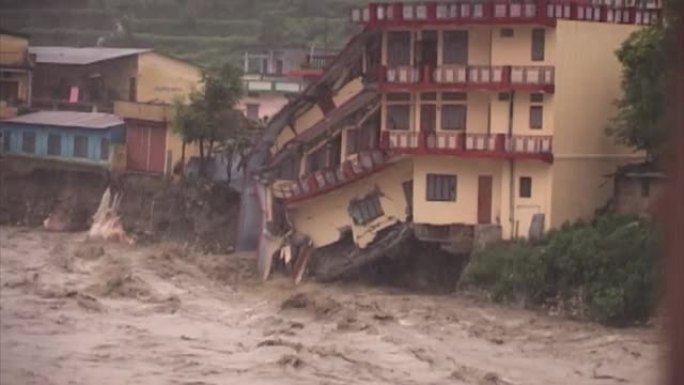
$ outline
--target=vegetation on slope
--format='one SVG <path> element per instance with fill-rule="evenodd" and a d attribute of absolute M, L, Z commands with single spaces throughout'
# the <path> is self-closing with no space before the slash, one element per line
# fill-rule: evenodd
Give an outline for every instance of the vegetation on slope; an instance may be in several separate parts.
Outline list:
<path fill-rule="evenodd" d="M 655 308 L 658 277 L 658 236 L 653 225 L 636 217 L 616 216 L 603 216 L 590 223 L 578 223 L 550 233 L 538 243 L 520 241 L 487 249 L 475 255 L 464 273 L 464 284 L 487 290 L 495 301 L 521 301 L 529 306 L 555 308 L 606 324 L 620 326 L 647 321 Z"/>
<path fill-rule="evenodd" d="M 223 63 L 227 58 L 237 62 L 245 46 L 259 43 L 276 45 L 299 45 L 331 48 L 340 47 L 351 33 L 353 27 L 349 21 L 350 6 L 366 2 L 362 0 L 128 0 L 83 0 L 47 2 L 39 0 L 0 0 L 0 15 L 4 27 L 30 34 L 34 45 L 59 45 L 92 46 L 100 42 L 106 46 L 126 46 L 149 47 L 207 66 Z"/>

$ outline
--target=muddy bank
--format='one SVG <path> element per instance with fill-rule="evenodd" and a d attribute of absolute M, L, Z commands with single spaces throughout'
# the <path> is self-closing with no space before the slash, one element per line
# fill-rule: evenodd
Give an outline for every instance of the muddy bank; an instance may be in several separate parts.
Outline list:
<path fill-rule="evenodd" d="M 0 162 L 0 225 L 40 226 L 51 213 L 64 220 L 66 228 L 71 231 L 81 231 L 88 228 L 90 219 L 94 213 L 107 186 L 112 185 L 124 196 L 119 210 L 125 230 L 142 242 L 169 239 L 190 243 L 209 251 L 228 251 L 233 249 L 236 237 L 239 208 L 239 194 L 226 185 L 197 183 L 189 184 L 174 183 L 159 176 L 130 173 L 111 175 L 107 170 L 71 165 L 58 166 L 35 160 L 4 158 Z"/>

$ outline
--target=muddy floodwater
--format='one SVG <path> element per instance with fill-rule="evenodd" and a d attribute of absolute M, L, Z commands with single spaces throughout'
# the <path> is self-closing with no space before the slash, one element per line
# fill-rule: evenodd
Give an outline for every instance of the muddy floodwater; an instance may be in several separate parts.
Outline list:
<path fill-rule="evenodd" d="M 212 385 L 225 384 L 442 384 L 507 385 L 658 384 L 660 372 L 658 330 L 652 329 L 610 329 L 477 301 L 463 295 L 429 296 L 351 284 L 321 285 L 307 282 L 296 288 L 285 277 L 264 283 L 256 282 L 252 255 L 196 255 L 172 244 L 137 246 L 91 243 L 81 234 L 54 234 L 31 229 L 2 227 L 0 233 L 1 330 L 0 347 L 0 381 L 1 385 L 144 384 Z"/>

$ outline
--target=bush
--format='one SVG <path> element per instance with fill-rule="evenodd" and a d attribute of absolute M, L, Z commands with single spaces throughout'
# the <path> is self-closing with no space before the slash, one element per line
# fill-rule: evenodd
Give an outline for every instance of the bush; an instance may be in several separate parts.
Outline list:
<path fill-rule="evenodd" d="M 620 326 L 646 321 L 652 314 L 656 297 L 657 282 L 658 236 L 653 225 L 637 218 L 620 216 L 603 216 L 590 223 L 578 223 L 550 233 L 538 243 L 520 241 L 493 247 L 476 254 L 465 272 L 464 283 L 487 290 L 495 301 L 521 301 L 530 306 L 541 307 L 557 307 L 565 311 L 606 324 Z"/>

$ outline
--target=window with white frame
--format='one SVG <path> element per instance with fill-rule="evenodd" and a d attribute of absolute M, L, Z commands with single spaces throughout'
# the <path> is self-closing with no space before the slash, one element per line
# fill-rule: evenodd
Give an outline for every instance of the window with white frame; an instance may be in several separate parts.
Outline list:
<path fill-rule="evenodd" d="M 386 128 L 392 130 L 411 130 L 411 95 L 407 93 L 391 93 L 386 95 Z"/>
<path fill-rule="evenodd" d="M 467 94 L 458 92 L 446 92 L 441 94 L 441 126 L 443 130 L 465 130 L 467 121 Z"/>
<path fill-rule="evenodd" d="M 457 30 L 455 31 L 443 31 L 443 64 L 448 65 L 468 65 L 468 31 L 464 30 Z"/>
<path fill-rule="evenodd" d="M 543 107 L 544 95 L 542 94 L 536 93 L 530 95 L 529 123 L 529 127 L 532 129 L 543 129 Z"/>

